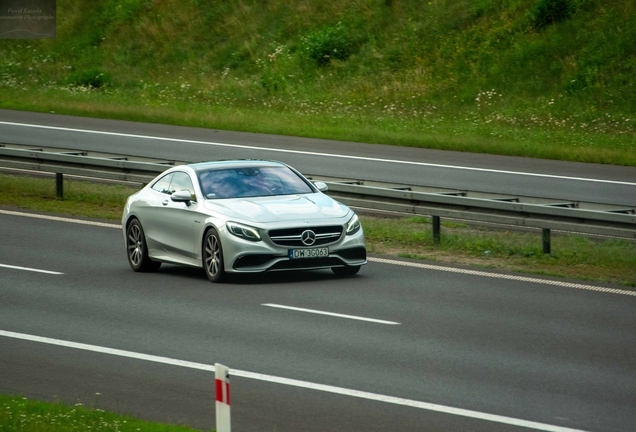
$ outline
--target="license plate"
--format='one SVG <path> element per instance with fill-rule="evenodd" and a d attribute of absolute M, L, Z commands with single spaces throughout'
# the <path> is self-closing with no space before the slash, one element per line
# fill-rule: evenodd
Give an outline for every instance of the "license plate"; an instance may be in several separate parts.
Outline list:
<path fill-rule="evenodd" d="M 312 248 L 310 249 L 295 249 L 289 250 L 289 258 L 293 259 L 312 258 L 327 257 L 329 254 L 328 248 Z"/>

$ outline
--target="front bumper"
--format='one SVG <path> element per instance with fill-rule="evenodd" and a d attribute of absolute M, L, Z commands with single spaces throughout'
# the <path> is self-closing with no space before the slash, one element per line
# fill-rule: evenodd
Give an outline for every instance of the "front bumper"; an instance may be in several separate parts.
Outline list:
<path fill-rule="evenodd" d="M 225 264 L 225 271 L 231 273 L 249 273 L 275 271 L 321 269 L 335 267 L 360 266 L 366 264 L 366 248 L 362 228 L 357 233 L 350 235 L 343 235 L 337 242 L 322 246 L 329 249 L 329 256 L 316 258 L 290 259 L 289 248 L 276 245 L 265 239 L 259 242 L 237 241 L 233 239 L 223 244 Z"/>
<path fill-rule="evenodd" d="M 287 256 L 279 256 L 268 254 L 248 254 L 237 257 L 232 266 L 232 270 L 236 272 L 282 271 L 287 270 L 301 270 L 351 266 L 357 266 L 366 264 L 366 248 L 362 246 L 352 248 L 330 251 L 328 257 L 301 259 L 291 259 Z"/>

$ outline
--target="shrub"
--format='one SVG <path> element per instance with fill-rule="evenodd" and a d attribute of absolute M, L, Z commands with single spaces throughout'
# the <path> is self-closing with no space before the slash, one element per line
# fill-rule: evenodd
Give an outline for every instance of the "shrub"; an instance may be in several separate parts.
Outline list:
<path fill-rule="evenodd" d="M 268 53 L 263 59 L 258 59 L 256 62 L 257 67 L 261 70 L 260 79 L 261 86 L 269 93 L 275 93 L 286 89 L 287 85 L 287 77 L 292 77 L 293 59 L 288 48 L 282 44 L 274 47 L 273 52 Z"/>
<path fill-rule="evenodd" d="M 327 27 L 309 34 L 302 39 L 302 46 L 304 50 L 311 59 L 317 62 L 320 66 L 328 64 L 332 58 L 342 60 L 346 60 L 350 55 L 353 42 L 348 30 L 341 22 L 335 26 Z"/>
<path fill-rule="evenodd" d="M 105 86 L 110 80 L 108 75 L 104 73 L 97 69 L 96 68 L 81 71 L 77 71 L 70 75 L 68 79 L 68 84 L 83 87 L 89 87 L 97 89 Z"/>
<path fill-rule="evenodd" d="M 263 88 L 269 93 L 275 93 L 284 90 L 287 86 L 287 81 L 284 75 L 274 72 L 276 71 L 267 70 L 262 73 L 260 79 L 260 83 Z"/>
<path fill-rule="evenodd" d="M 540 29 L 557 22 L 563 21 L 570 17 L 574 10 L 574 6 L 572 5 L 570 0 L 540 0 L 540 1 L 533 13 L 535 28 Z"/>

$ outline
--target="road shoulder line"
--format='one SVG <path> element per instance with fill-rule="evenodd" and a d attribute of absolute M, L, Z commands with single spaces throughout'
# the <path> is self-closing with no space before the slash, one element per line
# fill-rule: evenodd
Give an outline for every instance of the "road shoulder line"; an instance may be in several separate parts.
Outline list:
<path fill-rule="evenodd" d="M 367 261 L 372 262 L 431 270 L 467 274 L 475 276 L 479 276 L 543 284 L 548 285 L 592 291 L 631 296 L 636 296 L 636 291 L 590 285 L 561 281 L 545 279 L 516 275 L 504 274 L 436 265 L 376 257 L 368 257 Z M 121 225 L 63 217 L 4 210 L 0 209 L 0 214 L 4 214 L 14 216 L 28 217 L 47 220 L 103 227 L 121 229 Z"/>
<path fill-rule="evenodd" d="M 239 377 L 286 385 L 365 399 L 379 402 L 388 403 L 476 419 L 534 429 L 539 431 L 554 432 L 584 432 L 579 430 L 520 419 L 424 402 L 333 386 L 245 371 L 235 369 L 231 369 L 230 374 Z M 65 347 L 135 359 L 170 365 L 214 372 L 214 366 L 205 364 L 134 352 L 38 336 L 0 330 L 0 336 L 10 338 Z"/>
<path fill-rule="evenodd" d="M 375 162 L 454 169 L 458 170 L 527 176 L 527 177 L 550 178 L 598 183 L 617 184 L 634 186 L 636 183 L 629 182 L 566 176 L 536 173 L 512 171 L 453 165 L 438 164 L 400 160 L 349 155 L 315 152 L 248 145 L 235 144 L 207 141 L 165 137 L 159 136 L 113 132 L 94 130 L 32 124 L 14 122 L 0 121 L 0 125 L 26 127 L 101 135 L 110 136 L 116 136 L 152 140 L 175 142 L 212 146 L 244 149 L 251 150 L 326 157 Z"/>
<path fill-rule="evenodd" d="M 368 257 L 367 260 L 373 262 L 431 270 L 465 274 L 469 275 L 502 279 L 535 283 L 586 290 L 632 296 L 636 296 L 636 291 L 625 290 L 598 286 L 546 279 L 542 279 L 524 276 L 498 273 L 444 266 L 404 261 L 375 257 Z"/>

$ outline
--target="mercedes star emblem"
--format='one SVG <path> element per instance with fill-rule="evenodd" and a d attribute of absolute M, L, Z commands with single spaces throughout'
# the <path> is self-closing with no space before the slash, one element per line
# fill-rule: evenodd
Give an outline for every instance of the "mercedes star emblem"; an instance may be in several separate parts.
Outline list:
<path fill-rule="evenodd" d="M 315 233 L 311 230 L 304 230 L 301 235 L 301 239 L 302 243 L 308 246 L 310 246 L 314 244 L 315 243 L 316 237 Z"/>

